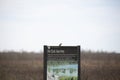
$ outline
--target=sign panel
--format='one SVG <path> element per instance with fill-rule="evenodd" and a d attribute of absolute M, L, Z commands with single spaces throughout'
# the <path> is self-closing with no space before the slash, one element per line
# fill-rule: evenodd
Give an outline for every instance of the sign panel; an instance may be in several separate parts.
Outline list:
<path fill-rule="evenodd" d="M 80 46 L 44 46 L 44 80 L 80 80 Z"/>

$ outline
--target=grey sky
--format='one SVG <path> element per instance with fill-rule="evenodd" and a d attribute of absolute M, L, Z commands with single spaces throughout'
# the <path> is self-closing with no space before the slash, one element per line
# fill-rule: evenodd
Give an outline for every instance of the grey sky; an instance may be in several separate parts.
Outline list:
<path fill-rule="evenodd" d="M 0 50 L 19 50 L 23 49 L 29 51 L 41 51 L 44 44 L 51 45 L 58 45 L 59 43 L 63 43 L 63 45 L 81 45 L 82 49 L 100 50 L 120 52 L 120 4 L 120 0 L 0 0 Z"/>

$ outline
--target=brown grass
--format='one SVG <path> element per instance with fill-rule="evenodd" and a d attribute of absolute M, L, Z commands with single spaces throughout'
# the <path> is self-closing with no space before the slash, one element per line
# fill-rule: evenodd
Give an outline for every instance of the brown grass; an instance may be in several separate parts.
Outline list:
<path fill-rule="evenodd" d="M 120 80 L 120 61 L 119 63 L 120 59 L 120 54 L 111 54 L 113 53 L 109 54 L 98 54 L 92 53 L 94 54 L 90 54 L 86 53 L 88 54 L 82 54 L 81 57 L 82 58 L 81 61 L 81 80 Z"/>
<path fill-rule="evenodd" d="M 27 53 L 11 52 L 7 52 L 5 53 L 1 52 L 0 55 L 0 80 L 43 80 L 43 54 L 31 53 Z M 92 53 L 86 52 L 82 52 L 81 57 L 81 80 L 120 80 L 120 54 L 110 53 L 98 53 L 96 52 Z"/>
<path fill-rule="evenodd" d="M 43 80 L 43 61 L 42 59 L 41 61 L 42 57 L 41 58 L 42 54 L 25 54 L 23 55 L 23 54 L 19 54 L 18 52 L 17 56 L 15 53 L 14 56 L 11 52 L 11 54 L 0 54 L 0 57 L 2 57 L 0 61 L 0 80 Z M 22 57 L 18 59 L 18 58 L 16 60 L 15 56 L 18 57 L 21 55 L 22 55 L 22 56 Z M 13 56 L 8 57 L 6 56 L 11 55 Z M 41 59 L 36 58 L 38 57 Z"/>

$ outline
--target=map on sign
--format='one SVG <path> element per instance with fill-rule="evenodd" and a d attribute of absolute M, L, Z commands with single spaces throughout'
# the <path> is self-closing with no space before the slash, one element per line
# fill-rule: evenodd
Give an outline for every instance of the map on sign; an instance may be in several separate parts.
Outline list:
<path fill-rule="evenodd" d="M 80 46 L 44 46 L 44 80 L 80 80 Z"/>

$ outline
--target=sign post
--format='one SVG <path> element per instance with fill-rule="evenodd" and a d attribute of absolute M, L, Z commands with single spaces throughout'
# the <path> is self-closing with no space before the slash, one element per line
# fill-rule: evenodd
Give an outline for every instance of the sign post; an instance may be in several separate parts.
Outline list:
<path fill-rule="evenodd" d="M 44 80 L 80 80 L 80 46 L 44 46 Z"/>

